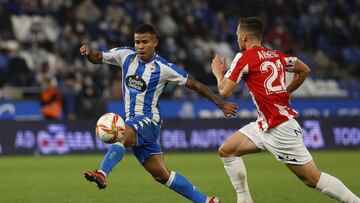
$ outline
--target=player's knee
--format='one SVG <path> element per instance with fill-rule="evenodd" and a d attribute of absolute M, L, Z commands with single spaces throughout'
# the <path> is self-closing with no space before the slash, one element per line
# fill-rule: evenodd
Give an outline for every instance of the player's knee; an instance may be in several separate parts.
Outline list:
<path fill-rule="evenodd" d="M 226 157 L 226 153 L 221 145 L 218 150 L 218 153 L 220 157 Z"/>
<path fill-rule="evenodd" d="M 218 152 L 219 156 L 224 158 L 233 156 L 233 152 L 232 154 L 231 150 L 227 149 L 227 147 L 223 145 L 221 145 L 218 150 Z"/>

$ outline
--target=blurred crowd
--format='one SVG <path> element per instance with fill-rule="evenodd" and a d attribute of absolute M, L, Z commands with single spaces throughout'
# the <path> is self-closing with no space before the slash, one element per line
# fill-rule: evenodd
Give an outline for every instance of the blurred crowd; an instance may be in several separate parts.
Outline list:
<path fill-rule="evenodd" d="M 139 23 L 150 23 L 156 27 L 160 43 L 157 49 L 158 54 L 182 67 L 197 79 L 207 85 L 214 86 L 216 82 L 210 71 L 209 65 L 215 53 L 227 58 L 229 63 L 238 50 L 235 33 L 239 17 L 258 16 L 264 20 L 266 27 L 263 40 L 265 46 L 298 56 L 312 68 L 311 78 L 314 82 L 331 80 L 337 87 L 347 91 L 341 96 L 360 97 L 360 0 L 208 0 L 92 0 L 0 0 L 0 88 L 21 87 L 25 92 L 18 97 L 33 99 L 36 95 L 36 89 L 46 90 L 50 87 L 55 87 L 61 93 L 64 111 L 70 118 L 76 115 L 87 116 L 92 114 L 94 105 L 99 107 L 103 98 L 114 99 L 121 99 L 121 68 L 105 65 L 95 66 L 86 61 L 79 53 L 79 47 L 86 42 L 99 50 L 106 50 L 119 46 L 133 46 L 133 30 Z M 165 98 L 182 98 L 194 96 L 170 84 L 165 88 Z M 8 96 L 3 92 L 0 98 Z M 76 106 L 82 106 L 78 112 Z M 241 91 L 238 95 L 244 96 Z"/>

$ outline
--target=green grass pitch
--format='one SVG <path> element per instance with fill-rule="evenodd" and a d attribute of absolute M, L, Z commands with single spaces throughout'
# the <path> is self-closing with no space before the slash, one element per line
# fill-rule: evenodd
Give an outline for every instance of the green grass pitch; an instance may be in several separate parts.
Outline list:
<path fill-rule="evenodd" d="M 137 162 L 133 156 L 130 154 L 125 156 L 121 164 L 116 167 L 110 176 L 107 189 L 100 191 L 96 188 L 95 184 L 85 181 L 82 174 L 83 169 L 97 168 L 103 156 L 99 155 L 63 156 L 33 157 L 0 157 L 0 202 L 5 203 L 21 202 L 28 203 L 54 203 L 58 202 L 69 203 L 156 203 L 180 203 L 188 201 L 167 188 L 155 182 Z M 287 168 L 277 161 L 268 152 L 244 156 L 245 162 L 247 167 L 249 184 L 252 195 L 256 203 L 312 203 L 337 202 L 315 190 L 305 187 Z M 185 176 L 201 190 L 207 194 L 215 194 L 219 196 L 223 203 L 235 203 L 235 194 L 217 154 L 213 153 L 165 153 L 165 159 L 169 168 L 178 172 Z M 325 151 L 312 153 L 320 169 L 336 176 L 340 179 L 356 194 L 360 196 L 360 151 Z"/>

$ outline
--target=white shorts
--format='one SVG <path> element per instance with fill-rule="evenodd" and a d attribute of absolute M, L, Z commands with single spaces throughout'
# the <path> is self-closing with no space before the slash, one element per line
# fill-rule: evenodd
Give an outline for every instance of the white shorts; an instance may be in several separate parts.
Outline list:
<path fill-rule="evenodd" d="M 251 140 L 254 142 L 257 147 L 263 150 L 266 150 L 272 153 L 278 161 L 281 161 L 286 164 L 293 164 L 302 165 L 307 163 L 311 161 L 312 157 L 306 147 L 304 143 L 300 125 L 298 123 L 295 119 L 291 119 L 273 128 L 266 132 L 261 130 L 256 122 L 252 122 L 240 129 L 240 133 L 241 132 Z"/>

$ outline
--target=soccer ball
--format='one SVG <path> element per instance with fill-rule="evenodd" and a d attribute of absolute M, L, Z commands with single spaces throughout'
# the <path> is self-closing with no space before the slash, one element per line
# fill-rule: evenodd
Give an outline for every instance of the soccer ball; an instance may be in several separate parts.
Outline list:
<path fill-rule="evenodd" d="M 124 121 L 118 114 L 112 113 L 105 113 L 105 114 L 101 116 L 98 120 L 96 124 L 96 135 L 102 142 L 109 143 L 114 143 L 120 141 L 123 137 L 123 135 L 125 131 L 125 125 Z"/>

